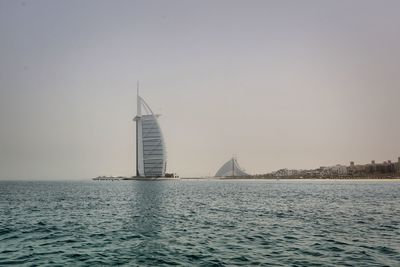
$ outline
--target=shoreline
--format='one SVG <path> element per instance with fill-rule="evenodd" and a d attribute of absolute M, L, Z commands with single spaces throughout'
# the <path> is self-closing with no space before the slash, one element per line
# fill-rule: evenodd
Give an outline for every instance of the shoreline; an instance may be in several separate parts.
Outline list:
<path fill-rule="evenodd" d="M 325 182 L 332 181 L 341 181 L 346 182 L 357 181 L 361 182 L 364 181 L 389 182 L 391 181 L 400 182 L 400 178 L 386 178 L 382 179 L 370 178 L 365 179 L 365 178 L 342 179 L 336 178 L 325 178 L 327 179 L 315 178 L 295 179 L 286 178 L 278 179 L 260 179 L 258 178 L 254 179 L 249 178 L 245 179 L 212 179 L 215 180 L 230 180 L 228 181 L 236 180 L 247 181 L 245 180 L 259 181 L 257 180 L 268 181 L 278 181 L 276 182 L 283 181 L 327 181 Z"/>
<path fill-rule="evenodd" d="M 384 182 L 393 181 L 400 182 L 400 177 L 351 177 L 342 178 L 337 177 L 315 178 L 293 178 L 287 177 L 277 178 L 255 177 L 250 177 L 190 177 L 171 178 L 163 177 L 158 178 L 130 177 L 117 177 L 109 177 L 93 178 L 90 180 L 97 181 L 167 181 L 190 180 L 194 180 L 198 181 L 205 180 L 234 181 L 255 181 L 259 180 L 268 181 L 380 181 Z"/>
<path fill-rule="evenodd" d="M 353 180 L 362 181 L 400 181 L 400 177 L 392 177 L 394 178 L 388 177 L 381 178 L 373 177 L 364 177 L 344 178 L 337 178 L 333 177 L 325 178 L 290 178 L 286 177 L 280 178 L 246 178 L 240 177 L 242 178 L 212 178 L 210 179 L 225 180 L 273 180 L 277 181 L 281 180 L 306 181 L 311 181 L 309 180 L 316 181 L 322 181 L 326 180 L 327 181 L 331 180 L 344 181 L 355 181 Z"/>

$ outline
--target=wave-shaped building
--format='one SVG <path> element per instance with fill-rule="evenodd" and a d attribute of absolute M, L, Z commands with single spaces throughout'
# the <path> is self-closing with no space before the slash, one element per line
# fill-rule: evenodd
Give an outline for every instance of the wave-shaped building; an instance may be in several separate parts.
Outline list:
<path fill-rule="evenodd" d="M 158 120 L 159 114 L 154 114 L 149 106 L 142 97 L 137 94 L 137 114 L 134 120 L 136 123 L 136 177 L 164 177 L 165 175 L 167 161 L 166 160 L 166 149 L 164 139 Z"/>
<path fill-rule="evenodd" d="M 234 157 L 233 157 L 224 164 L 222 166 L 217 172 L 215 175 L 215 177 L 228 177 L 245 176 L 249 176 L 239 165 L 236 158 Z"/>

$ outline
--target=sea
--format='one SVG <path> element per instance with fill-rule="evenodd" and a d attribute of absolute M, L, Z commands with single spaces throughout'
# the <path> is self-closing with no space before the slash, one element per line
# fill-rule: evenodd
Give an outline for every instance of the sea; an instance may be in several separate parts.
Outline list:
<path fill-rule="evenodd" d="M 400 266 L 400 181 L 276 180 L 181 180 L 166 181 L 69 181 L 47 182 L 0 181 L 0 266 Z"/>

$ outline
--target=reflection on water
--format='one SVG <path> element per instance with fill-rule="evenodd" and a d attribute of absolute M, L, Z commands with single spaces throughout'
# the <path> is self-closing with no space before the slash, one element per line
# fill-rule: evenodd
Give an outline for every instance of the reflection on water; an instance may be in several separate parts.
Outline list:
<path fill-rule="evenodd" d="M 163 191 L 164 183 L 160 182 L 154 182 L 138 181 L 137 183 L 128 185 L 132 196 L 127 207 L 129 210 L 130 215 L 128 215 L 130 220 L 126 226 L 126 230 L 141 234 L 148 237 L 156 237 L 162 229 L 161 218 L 163 217 L 162 210 Z"/>
<path fill-rule="evenodd" d="M 155 266 L 166 265 L 223 266 L 227 265 L 308 266 L 312 265 L 331 266 L 345 265 L 370 266 L 398 266 L 400 261 L 400 183 L 392 182 L 304 181 L 147 181 L 90 182 L 0 182 L 0 265 L 12 264 L 17 265 L 31 264 L 40 266 L 69 265 L 97 266 L 102 265 Z"/>
<path fill-rule="evenodd" d="M 128 222 L 123 228 L 123 232 L 125 232 L 127 240 L 134 239 L 140 239 L 139 243 L 132 252 L 136 259 L 137 263 L 149 265 L 149 256 L 151 256 L 154 251 L 164 251 L 164 244 L 160 241 L 163 228 L 162 220 L 164 216 L 162 206 L 162 202 L 164 195 L 163 191 L 165 183 L 161 182 L 145 181 L 139 181 L 136 183 L 131 183 L 128 185 L 132 198 L 129 199 L 128 205 L 126 205 Z"/>

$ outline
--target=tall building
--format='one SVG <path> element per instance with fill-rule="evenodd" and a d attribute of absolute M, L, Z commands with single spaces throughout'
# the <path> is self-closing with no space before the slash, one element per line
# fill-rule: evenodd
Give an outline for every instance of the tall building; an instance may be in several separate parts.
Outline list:
<path fill-rule="evenodd" d="M 136 177 L 164 177 L 166 169 L 166 149 L 161 129 L 158 122 L 158 117 L 161 115 L 154 114 L 149 106 L 142 97 L 140 97 L 138 92 L 137 97 L 137 114 L 134 120 L 136 123 Z"/>
<path fill-rule="evenodd" d="M 233 157 L 224 164 L 222 166 L 217 172 L 215 175 L 215 177 L 227 177 L 246 176 L 250 175 L 248 174 L 243 170 L 239 166 L 235 157 Z"/>

